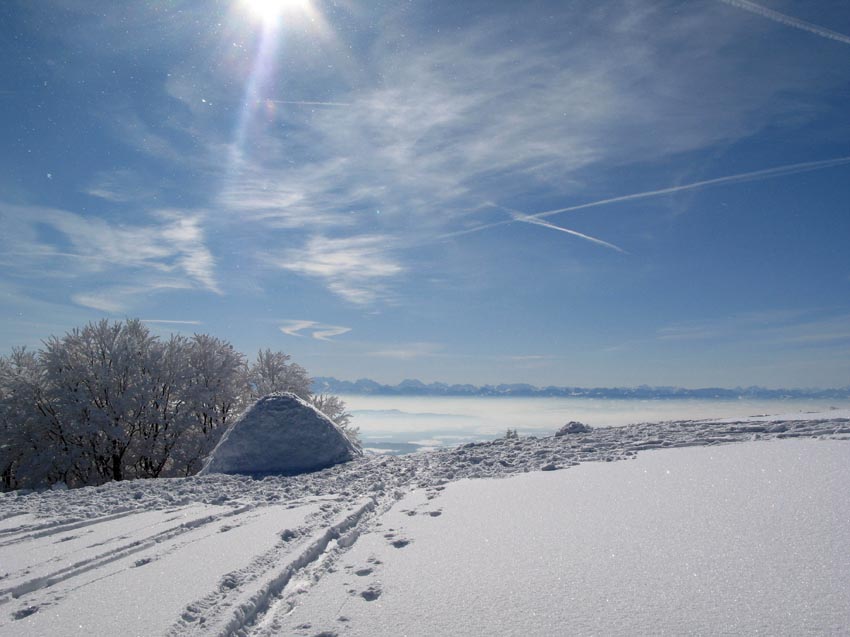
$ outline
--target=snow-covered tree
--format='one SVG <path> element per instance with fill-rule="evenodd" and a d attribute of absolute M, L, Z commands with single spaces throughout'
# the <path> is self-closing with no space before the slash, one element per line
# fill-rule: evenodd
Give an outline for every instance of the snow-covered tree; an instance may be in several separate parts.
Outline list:
<path fill-rule="evenodd" d="M 184 407 L 191 416 L 192 421 L 175 452 L 173 474 L 190 476 L 200 470 L 204 459 L 215 446 L 226 428 L 247 403 L 246 366 L 244 355 L 238 352 L 226 341 L 204 334 L 195 334 L 188 344 L 185 353 L 189 376 L 184 395 Z"/>
<path fill-rule="evenodd" d="M 140 477 L 158 477 L 174 467 L 173 454 L 183 440 L 194 421 L 186 400 L 192 376 L 188 364 L 189 341 L 184 336 L 172 335 L 168 341 L 157 347 L 157 363 L 152 371 L 154 375 L 153 390 L 146 419 L 142 422 L 137 440 L 134 467 L 136 475 Z"/>
<path fill-rule="evenodd" d="M 164 342 L 138 320 L 111 322 L 103 320 L 46 340 L 38 353 L 16 348 L 9 357 L 0 357 L 0 489 L 37 488 L 60 482 L 77 486 L 134 478 L 187 475 L 196 473 L 227 427 L 252 400 L 275 391 L 290 391 L 314 404 L 340 426 L 356 445 L 360 445 L 350 415 L 338 396 L 312 395 L 308 372 L 282 352 L 260 351 L 255 363 L 248 368 L 245 357 L 224 340 L 198 333 L 191 338 L 172 336 Z"/>
<path fill-rule="evenodd" d="M 78 460 L 76 469 L 86 483 L 128 478 L 126 466 L 132 462 L 131 446 L 142 430 L 150 415 L 151 398 L 156 392 L 156 372 L 161 354 L 161 346 L 141 321 L 129 320 L 124 323 L 103 320 L 72 331 L 61 338 L 53 337 L 47 340 L 41 357 L 47 381 L 47 392 L 64 427 L 68 428 L 75 442 L 83 447 L 84 453 Z"/>
<path fill-rule="evenodd" d="M 296 363 L 289 362 L 291 357 L 283 352 L 273 352 L 269 349 L 258 351 L 256 361 L 250 366 L 248 377 L 251 397 L 255 399 L 275 392 L 284 391 L 291 392 L 306 400 L 311 396 L 311 387 L 312 381 L 306 369 Z"/>
<path fill-rule="evenodd" d="M 356 448 L 360 449 L 362 447 L 359 437 L 359 428 L 351 424 L 352 416 L 348 411 L 343 400 L 337 396 L 322 394 L 317 394 L 312 396 L 309 400 L 315 407 L 333 421 L 341 429 Z"/>
<path fill-rule="evenodd" d="M 8 358 L 0 356 L 0 484 L 4 490 L 19 488 L 33 488 L 65 479 L 69 446 L 57 421 L 55 411 L 45 395 L 43 371 L 35 354 L 23 348 L 15 348 Z"/>

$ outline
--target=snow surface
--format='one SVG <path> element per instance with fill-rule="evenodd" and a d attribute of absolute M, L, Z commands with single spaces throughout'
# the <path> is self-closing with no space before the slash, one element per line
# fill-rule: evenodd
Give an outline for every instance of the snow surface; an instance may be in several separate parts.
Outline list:
<path fill-rule="evenodd" d="M 381 518 L 381 526 L 359 540 L 334 573 L 328 574 L 293 612 L 270 619 L 267 634 L 314 635 L 325 631 L 348 635 L 554 635 L 717 634 L 758 635 L 846 634 L 850 628 L 850 511 L 850 450 L 845 442 L 777 441 L 643 454 L 634 463 L 587 464 L 569 472 L 528 474 L 503 481 L 463 481 L 449 485 L 435 499 L 426 489 L 409 494 Z"/>
<path fill-rule="evenodd" d="M 293 474 L 320 469 L 353 459 L 360 454 L 337 425 L 312 405 L 292 393 L 280 392 L 260 398 L 229 426 L 205 463 L 201 473 Z"/>
<path fill-rule="evenodd" d="M 850 499 L 850 420 L 800 417 L 792 421 L 680 422 L 635 425 L 539 439 L 500 440 L 398 457 L 367 456 L 311 474 L 262 478 L 217 474 L 179 479 L 122 482 L 75 490 L 0 494 L 0 635 L 344 635 L 517 634 L 847 634 L 850 630 Z"/>

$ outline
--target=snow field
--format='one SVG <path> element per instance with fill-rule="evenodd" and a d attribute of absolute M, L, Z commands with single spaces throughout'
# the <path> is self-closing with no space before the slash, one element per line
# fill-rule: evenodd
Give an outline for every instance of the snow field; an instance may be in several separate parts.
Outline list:
<path fill-rule="evenodd" d="M 417 490 L 399 501 L 341 560 L 339 569 L 326 575 L 302 603 L 261 634 L 365 636 L 488 635 L 769 635 L 846 634 L 850 625 L 850 500 L 850 448 L 841 441 L 773 441 L 646 453 L 630 463 L 586 464 L 567 472 L 535 473 L 498 481 L 459 481 L 440 490 Z"/>

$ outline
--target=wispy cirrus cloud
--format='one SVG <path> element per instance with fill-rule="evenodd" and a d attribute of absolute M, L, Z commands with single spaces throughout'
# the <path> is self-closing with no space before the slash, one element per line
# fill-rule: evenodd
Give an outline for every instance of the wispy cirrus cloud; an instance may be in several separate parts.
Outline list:
<path fill-rule="evenodd" d="M 389 281 L 404 272 L 404 267 L 386 252 L 387 244 L 392 242 L 391 238 L 378 235 L 365 235 L 344 238 L 310 237 L 303 247 L 288 250 L 280 257 L 269 256 L 268 262 L 277 267 L 323 282 L 329 290 L 351 303 L 365 306 L 386 295 Z"/>
<path fill-rule="evenodd" d="M 93 178 L 92 183 L 84 190 L 87 194 L 110 202 L 121 203 L 139 202 L 147 200 L 156 194 L 157 190 L 150 185 L 150 179 L 147 180 L 135 171 L 128 169 L 120 169 L 111 171 L 105 171 L 98 174 Z"/>
<path fill-rule="evenodd" d="M 322 341 L 331 341 L 334 337 L 343 335 L 351 331 L 351 328 L 347 327 L 326 324 L 309 320 L 289 320 L 279 327 L 280 331 L 290 336 L 303 337 L 308 335 L 314 339 Z"/>
<path fill-rule="evenodd" d="M 43 276 L 46 269 L 59 278 L 74 278 L 84 290 L 71 293 L 70 298 L 77 304 L 104 312 L 115 313 L 126 311 L 142 295 L 153 292 L 178 289 L 201 289 L 218 294 L 222 292 L 217 279 L 215 259 L 205 243 L 202 217 L 198 214 L 181 214 L 175 211 L 159 211 L 152 214 L 148 224 L 125 224 L 54 208 L 0 204 L 0 220 L 5 232 L 0 244 L 13 261 L 8 264 L 20 277 Z"/>
<path fill-rule="evenodd" d="M 222 293 L 215 275 L 215 259 L 210 250 L 204 245 L 204 235 L 201 216 L 193 216 L 183 215 L 175 211 L 160 212 L 160 216 L 165 222 L 159 230 L 164 240 L 173 248 L 175 255 L 175 264 L 187 275 L 196 282 L 201 284 L 203 288 L 218 294 Z"/>
<path fill-rule="evenodd" d="M 155 293 L 179 290 L 189 290 L 193 287 L 184 280 L 155 277 L 135 277 L 133 285 L 112 285 L 100 283 L 85 291 L 71 294 L 70 298 L 76 305 L 112 314 L 122 314 L 127 312 L 138 305 L 141 300 Z"/>
<path fill-rule="evenodd" d="M 437 343 L 425 342 L 414 342 L 412 343 L 406 343 L 370 351 L 366 355 L 371 357 L 404 360 L 411 360 L 426 357 L 434 357 L 442 355 L 443 346 Z"/>
<path fill-rule="evenodd" d="M 715 91 L 714 83 L 731 81 L 722 71 L 726 60 L 717 57 L 718 37 L 728 44 L 738 34 L 711 15 L 671 14 L 636 3 L 630 6 L 585 12 L 576 7 L 581 23 L 608 33 L 614 44 L 575 33 L 567 47 L 559 37 L 524 37 L 509 18 L 494 17 L 465 29 L 463 39 L 434 36 L 416 46 L 399 48 L 394 40 L 378 41 L 369 67 L 383 79 L 378 85 L 359 82 L 337 102 L 347 107 L 307 113 L 281 110 L 273 120 L 292 129 L 281 147 L 266 139 L 254 161 L 276 179 L 256 180 L 256 171 L 249 172 L 257 197 L 277 197 L 267 186 L 273 182 L 313 210 L 344 210 L 379 207 L 386 213 L 426 213 L 443 223 L 447 220 L 441 209 L 447 202 L 475 205 L 483 187 L 507 197 L 533 185 L 557 192 L 576 189 L 575 173 L 591 165 L 649 159 L 690 150 L 751 133 L 792 105 L 776 96 L 807 82 L 800 69 L 792 68 L 783 78 L 770 75 Z M 667 41 L 651 43 L 647 38 L 662 20 L 668 27 Z M 683 56 L 665 57 L 663 46 L 687 40 Z M 695 75 L 687 69 L 698 61 L 705 72 Z M 706 92 L 713 94 L 712 105 L 695 98 Z M 387 24 L 387 33 L 402 28 L 403 24 Z M 508 33 L 513 41 L 509 49 L 501 45 Z M 297 158 L 296 165 L 282 165 L 286 158 Z M 658 92 L 668 99 L 651 99 Z M 283 146 L 295 152 L 281 154 Z"/>
<path fill-rule="evenodd" d="M 659 341 L 676 342 L 705 341 L 746 341 L 750 343 L 793 348 L 814 347 L 829 347 L 850 342 L 850 315 L 833 313 L 820 310 L 776 310 L 759 312 L 747 312 L 725 318 L 676 324 L 664 327 L 657 331 L 656 337 Z"/>
<path fill-rule="evenodd" d="M 215 204 L 238 213 L 237 218 L 280 233 L 298 229 L 306 234 L 347 235 L 353 243 L 381 233 L 388 241 L 369 247 L 376 262 L 399 266 L 392 278 L 412 272 L 405 254 L 389 252 L 396 246 L 455 236 L 513 222 L 480 223 L 492 217 L 482 200 L 512 201 L 524 196 L 575 196 L 596 179 L 593 171 L 665 158 L 746 137 L 783 119 L 807 117 L 796 97 L 817 82 L 799 61 L 789 60 L 781 75 L 755 61 L 750 75 L 727 73 L 748 47 L 745 25 L 732 24 L 706 6 L 694 6 L 672 14 L 650 3 L 636 2 L 615 8 L 577 6 L 559 17 L 564 23 L 584 25 L 565 43 L 555 23 L 542 32 L 518 30 L 510 15 L 496 12 L 483 21 L 465 26 L 463 38 L 427 34 L 401 48 L 392 36 L 378 36 L 370 56 L 361 60 L 366 73 L 342 78 L 344 89 L 325 93 L 328 108 L 307 109 L 271 94 L 261 131 L 215 197 Z M 307 260 L 286 259 L 288 271 L 321 280 L 332 292 L 352 303 L 366 305 L 388 297 L 387 275 L 364 274 L 359 259 L 330 267 L 316 256 L 314 239 L 288 235 L 305 246 L 287 253 Z M 539 226 L 547 215 L 794 172 L 782 167 L 584 203 L 528 216 Z M 616 251 L 622 247 L 586 233 L 552 224 L 546 227 Z M 381 34 L 401 31 L 407 18 L 403 13 L 387 15 Z M 585 37 L 583 32 L 604 32 L 607 38 Z M 182 97 L 197 107 L 197 95 L 189 93 Z M 501 45 L 509 36 L 511 47 Z"/>
<path fill-rule="evenodd" d="M 464 36 L 421 27 L 428 20 L 409 7 L 381 13 L 381 29 L 369 30 L 368 42 L 353 59 L 351 49 L 326 41 L 320 68 L 310 51 L 288 48 L 288 81 L 257 96 L 262 108 L 243 149 L 232 143 L 236 121 L 225 131 L 221 124 L 239 110 L 252 57 L 243 51 L 246 34 L 229 32 L 172 65 L 163 89 L 169 100 L 162 122 L 128 104 L 118 113 L 116 132 L 132 148 L 180 168 L 189 160 L 194 171 L 205 176 L 207 204 L 218 211 L 219 232 L 229 223 L 293 246 L 275 258 L 280 268 L 317 281 L 345 301 L 364 306 L 392 297 L 390 283 L 417 271 L 400 247 L 499 226 L 481 201 L 513 202 L 530 196 L 547 202 L 591 193 L 592 202 L 532 215 L 530 222 L 618 251 L 623 248 L 588 234 L 541 221 L 547 215 L 731 182 L 716 180 L 599 200 L 601 174 L 630 165 L 650 163 L 736 141 L 783 122 L 812 117 L 805 95 L 835 79 L 827 73 L 812 74 L 807 60 L 781 50 L 771 59 L 747 55 L 753 47 L 747 25 L 730 22 L 713 4 L 691 3 L 671 12 L 668 5 L 638 0 L 605 4 L 578 1 L 548 17 L 531 11 L 518 24 L 515 10 L 495 7 L 482 19 L 458 22 Z M 322 246 L 341 257 L 333 264 L 317 253 Z M 395 35 L 409 30 L 418 35 L 401 43 Z M 103 187 L 100 194 L 121 197 L 120 189 Z M 210 263 L 192 274 L 199 282 Z M 309 93 L 292 91 L 292 87 L 310 87 Z M 200 284 L 213 291 L 212 278 Z M 369 251 L 367 259 L 352 254 Z"/>

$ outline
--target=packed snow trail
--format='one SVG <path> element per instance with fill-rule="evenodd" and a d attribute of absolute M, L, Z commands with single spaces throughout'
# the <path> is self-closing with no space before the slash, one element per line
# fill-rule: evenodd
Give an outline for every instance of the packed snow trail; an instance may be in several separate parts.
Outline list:
<path fill-rule="evenodd" d="M 341 560 L 364 540 L 379 537 L 394 551 L 405 549 L 418 539 L 386 528 L 386 513 L 415 490 L 416 503 L 405 502 L 401 515 L 438 523 L 444 511 L 430 504 L 450 483 L 466 478 L 503 478 L 522 473 L 557 470 L 585 462 L 631 459 L 643 450 L 717 445 L 734 442 L 796 438 L 850 440 L 850 419 L 813 416 L 808 420 L 777 421 L 765 418 L 731 422 L 686 421 L 594 429 L 588 432 L 541 438 L 505 439 L 404 456 L 369 456 L 315 473 L 291 477 L 269 476 L 259 478 L 218 474 L 179 479 L 120 482 L 75 490 L 0 494 L 0 635 L 136 634 L 221 635 L 273 634 L 323 580 L 340 568 Z M 381 602 L 381 581 L 371 581 L 353 593 L 366 602 Z M 378 565 L 355 564 L 358 581 Z"/>

